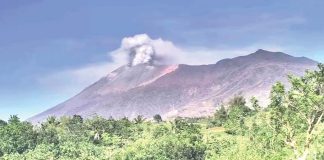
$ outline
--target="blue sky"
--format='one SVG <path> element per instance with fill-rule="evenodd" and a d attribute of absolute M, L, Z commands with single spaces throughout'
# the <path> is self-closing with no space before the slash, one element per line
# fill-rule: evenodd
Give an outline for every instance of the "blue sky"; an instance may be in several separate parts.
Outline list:
<path fill-rule="evenodd" d="M 7 119 L 10 114 L 17 114 L 23 119 L 27 118 L 67 99 L 80 91 L 87 85 L 93 82 L 103 74 L 102 68 L 108 65 L 112 60 L 110 52 L 120 47 L 121 40 L 125 37 L 145 33 L 154 39 L 161 38 L 168 41 L 172 41 L 174 45 L 187 51 L 193 51 L 190 56 L 197 56 L 197 60 L 208 52 L 209 57 L 214 56 L 214 62 L 224 57 L 231 57 L 239 55 L 241 49 L 243 54 L 258 48 L 270 49 L 283 51 L 296 56 L 305 56 L 324 63 L 324 1 L 284 0 L 271 1 L 265 0 L 238 0 L 234 1 L 226 0 L 210 0 L 200 1 L 181 0 L 177 1 L 171 0 L 158 1 L 146 0 L 120 0 L 116 1 L 96 0 L 0 0 L 0 119 Z M 94 76 L 84 77 L 89 71 L 93 71 L 98 65 L 102 69 Z M 112 69 L 107 68 L 107 73 Z M 81 76 L 74 78 L 76 74 Z"/>

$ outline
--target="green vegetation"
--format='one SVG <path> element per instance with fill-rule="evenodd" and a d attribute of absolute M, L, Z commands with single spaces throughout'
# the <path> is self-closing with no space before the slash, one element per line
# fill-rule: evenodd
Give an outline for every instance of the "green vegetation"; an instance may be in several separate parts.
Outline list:
<path fill-rule="evenodd" d="M 125 118 L 118 120 L 95 117 L 91 119 L 84 119 L 80 116 L 66 117 L 59 118 L 49 117 L 47 121 L 38 126 L 33 126 L 29 123 L 20 121 L 17 116 L 12 116 L 7 122 L 0 119 L 0 159 L 17 160 L 30 159 L 37 160 L 60 159 L 89 159 L 149 159 L 157 159 L 161 160 L 174 159 L 191 159 L 195 160 L 204 159 L 310 159 L 324 159 L 324 125 L 323 121 L 324 107 L 324 65 L 320 65 L 317 71 L 308 72 L 302 77 L 289 76 L 291 86 L 288 91 L 280 82 L 274 85 L 271 94 L 269 107 L 261 108 L 257 99 L 251 98 L 249 107 L 244 98 L 240 96 L 234 97 L 226 107 L 222 106 L 212 117 L 204 118 L 192 118 L 188 119 L 178 118 L 172 121 L 164 122 L 159 114 L 152 117 L 155 121 L 149 121 L 140 115 L 133 120 Z"/>

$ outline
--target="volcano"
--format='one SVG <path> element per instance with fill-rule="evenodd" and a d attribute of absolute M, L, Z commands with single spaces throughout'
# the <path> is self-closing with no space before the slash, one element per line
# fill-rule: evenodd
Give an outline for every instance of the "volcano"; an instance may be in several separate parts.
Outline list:
<path fill-rule="evenodd" d="M 259 50 L 249 55 L 228 59 L 222 60 L 214 64 L 204 65 L 187 65 L 183 64 L 171 65 L 155 65 L 151 63 L 143 63 L 135 65 L 128 65 L 122 66 L 85 89 L 82 92 L 68 100 L 52 108 L 29 119 L 30 122 L 35 123 L 44 121 L 47 117 L 52 116 L 60 117 L 63 116 L 80 115 L 86 118 L 98 115 L 107 118 L 111 117 L 116 119 L 127 117 L 131 119 L 139 115 L 141 115 L 147 118 L 152 118 L 155 114 L 159 114 L 165 119 L 177 117 L 199 117 L 212 115 L 220 104 L 225 103 L 236 95 L 241 95 L 248 99 L 253 96 L 257 98 L 263 106 L 267 106 L 270 91 L 273 84 L 278 81 L 288 84 L 287 74 L 300 76 L 308 69 L 315 69 L 317 62 L 304 57 L 294 57 L 281 52 L 272 52 L 264 50 Z"/>

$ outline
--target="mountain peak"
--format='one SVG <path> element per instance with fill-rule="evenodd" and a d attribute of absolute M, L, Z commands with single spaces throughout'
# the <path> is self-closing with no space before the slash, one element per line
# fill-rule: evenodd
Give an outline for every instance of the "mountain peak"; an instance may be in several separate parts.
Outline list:
<path fill-rule="evenodd" d="M 271 53 L 273 52 L 269 51 L 263 49 L 259 49 L 254 53 L 263 53 L 268 52 L 266 53 Z"/>
<path fill-rule="evenodd" d="M 258 49 L 258 50 L 251 54 L 254 55 L 260 54 L 265 55 L 275 55 L 273 54 L 282 55 L 291 56 L 282 52 L 278 52 L 270 51 L 262 49 Z"/>
<path fill-rule="evenodd" d="M 228 66 L 229 65 L 231 66 L 241 64 L 261 63 L 270 63 L 268 62 L 275 63 L 293 63 L 306 64 L 315 65 L 318 63 L 317 62 L 307 58 L 303 57 L 297 57 L 281 52 L 275 52 L 262 49 L 259 49 L 253 53 L 250 54 L 245 56 L 240 56 L 235 58 L 229 59 L 224 59 L 217 62 L 216 64 L 220 65 L 224 65 Z"/>
<path fill-rule="evenodd" d="M 256 59 L 271 60 L 283 60 L 285 61 L 290 59 L 290 60 L 295 58 L 297 57 L 292 56 L 282 52 L 277 52 L 269 51 L 262 49 L 258 49 L 257 51 L 247 56 L 247 57 L 258 58 Z"/>
<path fill-rule="evenodd" d="M 297 63 L 315 64 L 318 63 L 310 59 L 303 57 L 297 57 L 281 52 L 277 52 L 269 51 L 262 49 L 258 49 L 257 51 L 247 56 L 249 58 L 261 60 L 272 61 L 290 63 L 288 62 Z"/>

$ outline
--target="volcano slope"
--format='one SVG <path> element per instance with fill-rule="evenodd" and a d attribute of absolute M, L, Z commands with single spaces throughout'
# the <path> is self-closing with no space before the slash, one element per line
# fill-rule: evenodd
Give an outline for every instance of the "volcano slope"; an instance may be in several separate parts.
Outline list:
<path fill-rule="evenodd" d="M 131 119 L 139 115 L 141 115 L 147 118 L 151 118 L 156 114 L 160 114 L 164 119 L 173 118 L 178 116 L 185 117 L 199 117 L 211 115 L 221 103 L 225 103 L 231 98 L 236 95 L 241 95 L 248 99 L 254 96 L 260 101 L 263 106 L 266 106 L 270 91 L 273 84 L 278 81 L 280 81 L 287 85 L 287 74 L 302 75 L 306 69 L 314 69 L 318 63 L 305 57 L 294 57 L 281 52 L 271 52 L 263 50 L 259 50 L 249 55 L 221 60 L 215 64 L 194 66 L 181 64 L 177 65 L 166 65 L 140 64 L 133 66 L 126 65 L 117 69 L 82 91 L 82 92 L 68 100 L 52 108 L 29 119 L 33 123 L 43 122 L 48 116 L 54 116 L 59 117 L 63 116 L 80 115 L 86 118 L 97 115 L 106 118 L 117 118 L 127 117 Z"/>

